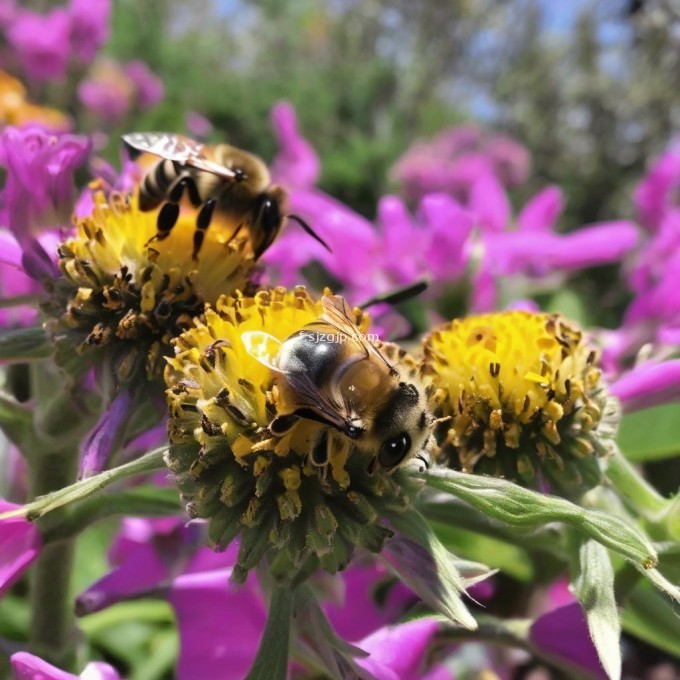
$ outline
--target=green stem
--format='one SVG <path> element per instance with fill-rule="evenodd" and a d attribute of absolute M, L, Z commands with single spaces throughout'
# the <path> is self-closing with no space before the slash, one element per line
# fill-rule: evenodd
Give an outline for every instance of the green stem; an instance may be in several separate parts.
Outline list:
<path fill-rule="evenodd" d="M 662 496 L 650 485 L 646 481 L 617 447 L 615 454 L 608 462 L 606 473 L 609 480 L 616 489 L 624 498 L 628 504 L 649 519 L 656 520 L 667 508 L 667 500 Z"/>
<path fill-rule="evenodd" d="M 269 614 L 263 635 L 258 650 L 255 661 L 247 676 L 246 680 L 285 680 L 287 673 L 290 629 L 293 604 L 293 589 L 288 587 L 274 587 L 272 591 L 269 606 Z"/>
<path fill-rule="evenodd" d="M 53 513 L 41 520 L 41 531 L 44 543 L 49 543 L 78 534 L 94 523 L 116 516 L 147 517 L 164 517 L 181 514 L 183 511 L 176 488 L 161 489 L 145 485 L 140 487 L 113 493 L 105 493 L 89 497 Z"/>
<path fill-rule="evenodd" d="M 75 661 L 75 623 L 70 588 L 76 536 L 45 545 L 33 568 L 30 592 L 31 608 L 30 642 L 32 650 L 38 655 L 61 668 L 71 668 Z M 66 486 L 75 479 L 79 460 L 79 451 L 75 448 L 70 451 L 62 451 L 52 454 L 33 456 L 31 462 L 31 491 L 33 496 L 38 496 Z"/>

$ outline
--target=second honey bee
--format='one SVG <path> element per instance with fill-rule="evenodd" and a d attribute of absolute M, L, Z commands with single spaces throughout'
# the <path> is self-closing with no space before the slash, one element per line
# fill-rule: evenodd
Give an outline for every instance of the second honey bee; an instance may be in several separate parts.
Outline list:
<path fill-rule="evenodd" d="M 141 211 L 153 210 L 163 203 L 158 215 L 156 239 L 161 240 L 168 236 L 178 220 L 181 200 L 186 195 L 193 206 L 199 208 L 193 242 L 193 257 L 198 256 L 207 230 L 216 211 L 235 225 L 234 237 L 244 227 L 249 232 L 255 260 L 259 259 L 276 238 L 287 219 L 296 220 L 304 230 L 328 249 L 327 245 L 299 216 L 287 214 L 287 194 L 283 188 L 272 184 L 268 167 L 259 157 L 227 144 L 205 146 L 188 138 L 170 133 L 129 133 L 122 138 L 126 145 L 136 151 L 158 156 L 159 160 L 148 170 L 140 186 L 139 203 Z"/>
<path fill-rule="evenodd" d="M 351 446 L 369 456 L 368 472 L 372 473 L 377 467 L 389 472 L 417 456 L 427 464 L 422 455 L 435 422 L 429 408 L 424 388 L 413 371 L 389 360 L 384 352 L 385 346 L 377 345 L 365 337 L 354 321 L 354 313 L 342 298 L 326 294 L 322 297 L 323 314 L 320 320 L 307 325 L 282 342 L 263 332 L 251 331 L 244 333 L 242 338 L 250 354 L 273 370 L 278 391 L 278 414 L 268 429 L 274 437 L 284 436 L 303 418 L 322 424 L 310 453 L 310 463 L 320 467 L 326 466 L 334 449 Z M 277 350 L 274 356 L 267 356 L 273 346 Z"/>

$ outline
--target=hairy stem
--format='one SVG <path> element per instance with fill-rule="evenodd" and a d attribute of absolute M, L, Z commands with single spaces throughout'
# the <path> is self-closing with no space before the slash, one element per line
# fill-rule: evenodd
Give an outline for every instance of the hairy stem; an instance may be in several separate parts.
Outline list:
<path fill-rule="evenodd" d="M 73 604 L 70 595 L 70 588 L 76 537 L 72 536 L 46 545 L 33 568 L 30 592 L 31 608 L 30 643 L 33 651 L 50 662 L 62 668 L 71 668 L 75 661 L 75 630 Z M 63 451 L 53 454 L 31 456 L 31 492 L 34 497 L 42 495 L 71 484 L 76 477 L 79 458 L 78 451 L 75 446 L 72 451 Z"/>

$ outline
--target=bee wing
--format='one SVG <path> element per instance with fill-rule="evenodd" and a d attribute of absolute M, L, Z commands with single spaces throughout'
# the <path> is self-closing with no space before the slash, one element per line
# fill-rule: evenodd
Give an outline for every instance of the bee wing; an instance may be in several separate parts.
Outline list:
<path fill-rule="evenodd" d="M 302 372 L 284 373 L 277 363 L 277 356 L 282 344 L 280 340 L 269 334 L 261 331 L 247 331 L 242 334 L 241 338 L 248 353 L 259 362 L 283 377 L 291 391 L 295 395 L 294 412 L 277 418 L 282 420 L 291 421 L 295 417 L 305 418 L 329 425 L 342 432 L 346 433 L 351 432 L 351 423 L 340 414 L 337 407 L 333 405 L 308 375 Z M 280 429 L 277 425 L 273 423 L 272 428 L 275 432 Z"/>
<path fill-rule="evenodd" d="M 153 154 L 168 160 L 184 163 L 201 154 L 203 145 L 188 138 L 175 134 L 163 132 L 136 132 L 123 135 L 122 139 L 130 147 L 138 151 Z"/>
<path fill-rule="evenodd" d="M 385 365 L 391 373 L 395 372 L 394 367 L 373 344 L 364 338 L 364 334 L 355 324 L 353 311 L 342 297 L 325 294 L 322 298 L 323 312 L 324 319 L 346 337 L 346 341 L 353 342 L 367 358 L 373 357 Z"/>
<path fill-rule="evenodd" d="M 184 136 L 163 132 L 134 132 L 122 136 L 123 141 L 131 148 L 141 152 L 158 156 L 164 159 L 180 163 L 236 182 L 236 173 L 232 170 L 207 158 L 203 153 L 204 145 Z"/>
<path fill-rule="evenodd" d="M 247 331 L 241 334 L 241 339 L 248 353 L 261 364 L 278 373 L 282 373 L 276 362 L 276 358 L 282 344 L 282 342 L 273 336 L 262 331 Z"/>

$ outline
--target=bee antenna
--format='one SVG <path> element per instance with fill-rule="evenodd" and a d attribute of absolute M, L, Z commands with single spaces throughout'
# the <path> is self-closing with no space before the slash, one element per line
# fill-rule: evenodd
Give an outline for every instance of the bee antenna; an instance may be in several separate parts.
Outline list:
<path fill-rule="evenodd" d="M 372 306 L 379 303 L 383 303 L 395 305 L 417 296 L 426 290 L 429 284 L 428 279 L 422 279 L 411 284 L 394 289 L 386 293 L 376 295 L 358 305 L 362 309 Z"/>
<path fill-rule="evenodd" d="M 332 252 L 331 248 L 328 245 L 320 236 L 313 231 L 313 230 L 303 219 L 296 215 L 291 214 L 286 217 L 295 221 L 302 227 L 305 232 L 311 236 L 325 248 L 328 252 Z"/>
<path fill-rule="evenodd" d="M 447 422 L 448 421 L 452 419 L 452 416 L 446 416 L 435 419 L 434 419 L 430 422 L 430 426 L 433 427 L 438 424 Z"/>

